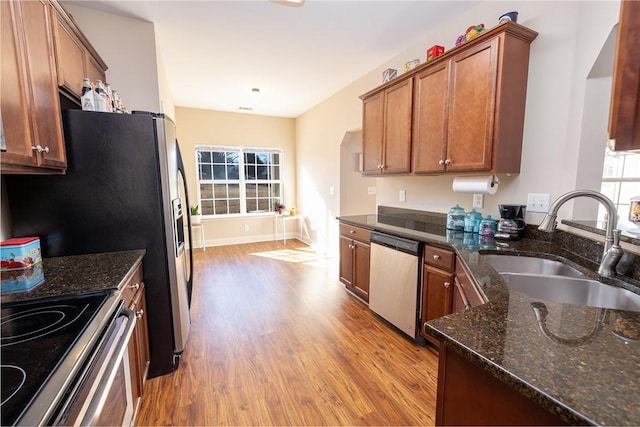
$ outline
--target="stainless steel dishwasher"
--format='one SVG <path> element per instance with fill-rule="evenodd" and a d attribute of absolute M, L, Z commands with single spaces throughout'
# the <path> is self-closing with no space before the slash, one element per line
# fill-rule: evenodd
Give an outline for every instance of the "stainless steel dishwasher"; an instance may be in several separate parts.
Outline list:
<path fill-rule="evenodd" d="M 369 308 L 413 339 L 417 338 L 418 297 L 419 263 L 422 247 L 421 242 L 372 231 L 371 238 L 370 281 Z"/>

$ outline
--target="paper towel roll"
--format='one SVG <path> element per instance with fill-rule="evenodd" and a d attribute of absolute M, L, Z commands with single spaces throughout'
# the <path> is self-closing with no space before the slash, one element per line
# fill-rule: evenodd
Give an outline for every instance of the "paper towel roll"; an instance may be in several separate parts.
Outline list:
<path fill-rule="evenodd" d="M 473 193 L 496 194 L 498 186 L 498 181 L 494 174 L 489 176 L 473 176 L 455 177 L 452 186 L 454 192 L 469 193 Z"/>

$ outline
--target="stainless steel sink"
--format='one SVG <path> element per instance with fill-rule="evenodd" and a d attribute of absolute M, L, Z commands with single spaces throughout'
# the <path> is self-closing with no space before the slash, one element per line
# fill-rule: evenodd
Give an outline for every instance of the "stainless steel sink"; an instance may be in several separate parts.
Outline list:
<path fill-rule="evenodd" d="M 547 300 L 578 305 L 583 305 L 622 310 L 640 312 L 640 295 L 621 288 L 585 278 L 567 277 L 534 274 L 500 273 L 511 289 L 525 294 L 531 297 Z"/>
<path fill-rule="evenodd" d="M 519 273 L 536 274 L 553 275 L 571 277 L 581 277 L 584 275 L 580 271 L 561 262 L 553 260 L 541 258 L 525 256 L 482 254 L 481 259 L 493 267 L 499 273 Z"/>

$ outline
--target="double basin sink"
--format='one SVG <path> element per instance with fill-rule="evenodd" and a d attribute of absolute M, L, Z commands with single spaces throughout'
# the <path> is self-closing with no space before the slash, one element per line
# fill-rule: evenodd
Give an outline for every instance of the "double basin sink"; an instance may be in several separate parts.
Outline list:
<path fill-rule="evenodd" d="M 607 284 L 588 278 L 579 270 L 559 261 L 541 258 L 526 256 L 487 254 L 481 254 L 481 259 L 495 269 L 507 283 L 510 289 L 523 293 L 531 297 L 564 303 L 597 307 L 628 311 L 640 312 L 640 296 L 628 290 Z"/>

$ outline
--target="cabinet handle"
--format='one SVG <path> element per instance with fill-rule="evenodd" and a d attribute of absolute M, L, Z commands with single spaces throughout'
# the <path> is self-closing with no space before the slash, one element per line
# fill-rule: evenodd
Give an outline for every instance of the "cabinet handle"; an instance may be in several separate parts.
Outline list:
<path fill-rule="evenodd" d="M 137 290 L 140 288 L 140 284 L 139 283 L 135 283 L 137 284 L 131 285 L 129 287 L 130 289 Z"/>
<path fill-rule="evenodd" d="M 449 283 L 451 282 L 444 282 L 444 286 L 445 288 L 449 288 L 451 284 Z"/>
<path fill-rule="evenodd" d="M 38 146 L 32 146 L 32 150 L 39 152 L 37 153 L 41 153 L 43 152 L 48 154 L 50 151 L 49 147 L 47 146 L 44 147 L 44 148 L 40 145 L 36 145 Z"/>
<path fill-rule="evenodd" d="M 439 165 L 444 165 L 445 163 L 445 161 L 441 159 L 441 160 L 438 161 Z"/>
<path fill-rule="evenodd" d="M 352 234 L 355 234 L 356 232 L 356 230 L 352 230 L 354 229 L 350 230 L 351 235 Z"/>
<path fill-rule="evenodd" d="M 454 278 L 455 284 L 455 285 L 458 289 L 465 308 L 466 309 L 472 308 L 471 307 L 471 305 L 467 297 L 463 287 L 461 283 L 459 282 L 457 277 Z"/>
<path fill-rule="evenodd" d="M 446 164 L 444 165 L 448 165 L 452 163 L 450 159 L 446 159 L 444 163 Z"/>
<path fill-rule="evenodd" d="M 143 309 L 139 309 L 141 310 L 136 311 L 135 315 L 137 320 L 142 318 L 144 314 L 144 310 Z"/>
<path fill-rule="evenodd" d="M 436 262 L 437 261 L 441 259 L 441 256 L 436 254 L 434 256 L 433 254 L 433 258 Z"/>

